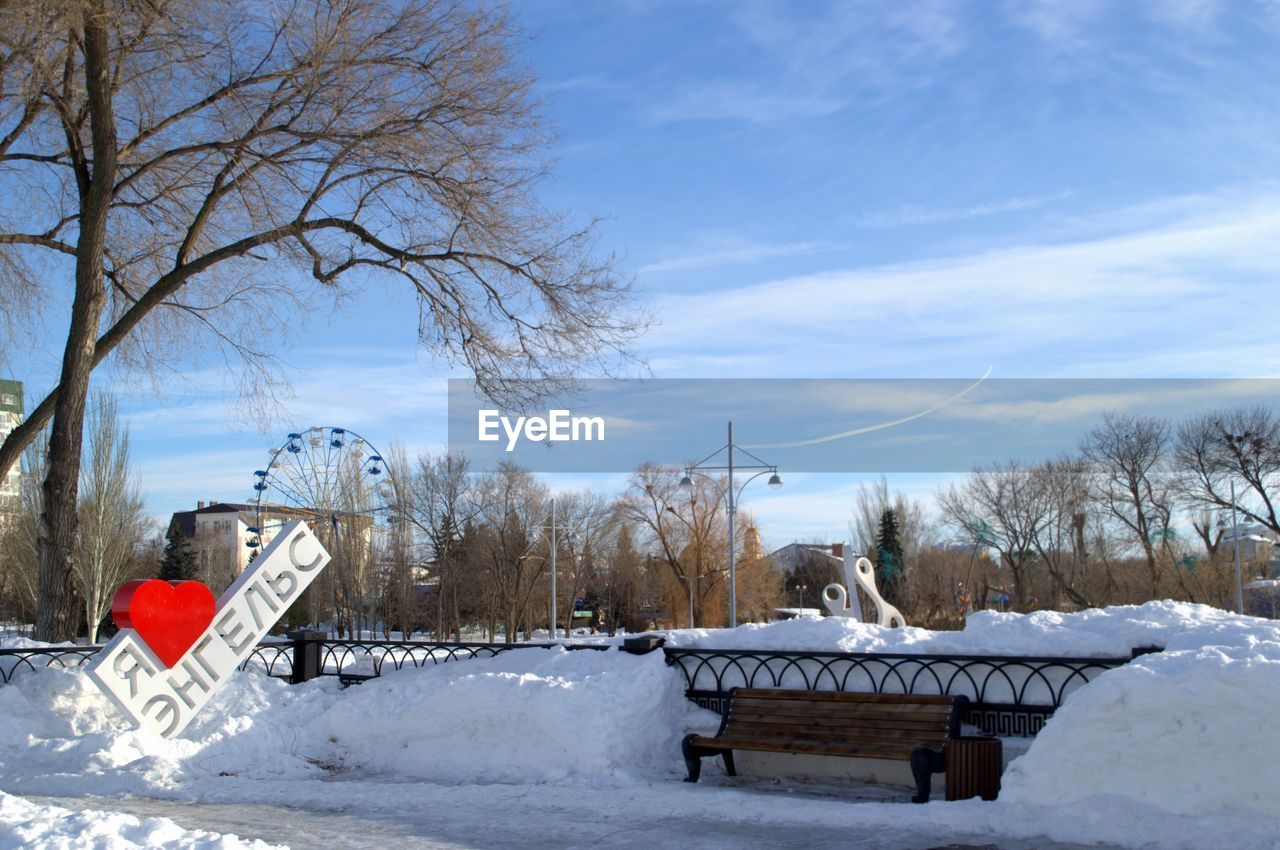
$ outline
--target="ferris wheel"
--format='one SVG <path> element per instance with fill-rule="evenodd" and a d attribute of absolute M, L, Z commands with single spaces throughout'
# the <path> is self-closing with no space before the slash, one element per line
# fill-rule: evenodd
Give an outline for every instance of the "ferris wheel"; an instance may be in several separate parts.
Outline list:
<path fill-rule="evenodd" d="M 347 429 L 329 426 L 315 426 L 303 431 L 289 434 L 283 445 L 269 450 L 266 468 L 254 471 L 254 525 L 248 529 L 250 537 L 246 545 L 256 554 L 288 523 L 299 518 L 305 521 L 328 547 L 337 542 L 361 542 L 373 553 L 380 549 L 392 520 L 394 489 L 381 454 L 365 437 Z"/>

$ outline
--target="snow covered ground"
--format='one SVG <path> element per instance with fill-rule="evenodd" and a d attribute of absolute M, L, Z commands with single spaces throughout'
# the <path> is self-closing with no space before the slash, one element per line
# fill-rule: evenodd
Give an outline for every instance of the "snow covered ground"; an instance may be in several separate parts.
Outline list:
<path fill-rule="evenodd" d="M 186 830 L 167 818 L 150 817 L 142 820 L 130 814 L 79 809 L 73 804 L 74 810 L 52 805 L 36 803 L 0 792 L 0 847 L 4 850 L 39 847 L 56 847 L 70 850 L 109 847 L 114 849 L 163 847 L 190 850 L 266 850 L 271 846 L 259 840 L 242 841 L 238 837 L 200 830 Z"/>
<path fill-rule="evenodd" d="M 21 828 L 45 829 L 24 846 L 248 846 L 230 834 L 292 846 L 442 848 L 553 845 L 565 847 L 931 847 L 966 844 L 1019 848 L 1102 843 L 1123 846 L 1280 848 L 1280 739 L 1265 730 L 1280 701 L 1280 626 L 1199 606 L 1154 603 L 1067 615 L 976 615 L 963 633 L 937 633 L 814 620 L 670 635 L 680 645 L 844 650 L 988 652 L 1053 655 L 1126 654 L 1132 645 L 1157 644 L 1168 649 L 1110 671 L 1075 693 L 1007 773 L 999 801 L 909 805 L 901 789 L 726 778 L 710 763 L 699 785 L 683 784 L 678 742 L 685 730 L 713 730 L 718 718 L 682 699 L 683 678 L 656 653 L 638 657 L 615 651 L 527 650 L 429 668 L 402 670 L 345 691 L 333 678 L 292 686 L 251 671 L 235 675 L 179 739 L 168 741 L 130 729 L 78 669 L 23 673 L 0 690 L 0 790 L 37 799 L 0 798 L 0 846 L 23 846 Z M 60 815 L 42 807 L 52 804 L 171 819 L 139 821 L 126 814 Z M 113 830 L 124 838 L 114 845 L 104 839 Z"/>

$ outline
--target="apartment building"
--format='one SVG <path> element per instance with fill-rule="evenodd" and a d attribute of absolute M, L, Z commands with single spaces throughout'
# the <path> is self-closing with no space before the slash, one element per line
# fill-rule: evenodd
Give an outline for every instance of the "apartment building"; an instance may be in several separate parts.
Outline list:
<path fill-rule="evenodd" d="M 23 421 L 24 413 L 23 384 L 17 381 L 0 379 L 0 441 L 4 440 L 12 430 Z M 17 512 L 20 498 L 21 464 L 16 464 L 0 481 L 0 515 L 9 515 Z"/>

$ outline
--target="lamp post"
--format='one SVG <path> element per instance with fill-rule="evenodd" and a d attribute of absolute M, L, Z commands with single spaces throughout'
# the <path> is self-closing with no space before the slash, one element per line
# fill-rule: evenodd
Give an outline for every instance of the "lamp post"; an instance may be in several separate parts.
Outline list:
<path fill-rule="evenodd" d="M 767 463 L 740 446 L 735 446 L 733 439 L 733 423 L 728 421 L 728 443 L 693 465 L 686 467 L 684 476 L 679 483 L 679 489 L 687 493 L 692 491 L 692 474 L 713 470 L 727 470 L 726 502 L 728 519 L 729 579 L 729 614 L 730 628 L 737 628 L 736 604 L 735 529 L 736 503 L 742 491 L 754 479 L 766 473 L 770 474 L 768 484 L 771 489 L 777 490 L 784 484 L 775 466 Z M 759 470 L 734 491 L 734 470 Z M 753 460 L 754 464 L 734 464 L 735 449 Z M 727 465 L 711 465 L 710 462 L 723 452 L 727 453 Z"/>
<path fill-rule="evenodd" d="M 550 595 L 550 637 L 553 642 L 557 638 L 556 615 L 557 611 L 556 604 L 557 556 L 558 546 L 556 536 L 557 531 L 556 516 L 556 500 L 554 495 L 551 499 L 550 524 L 551 572 Z"/>
<path fill-rule="evenodd" d="M 802 613 L 804 608 L 803 601 L 803 594 L 807 586 L 802 584 L 797 586 L 799 594 L 799 608 Z"/>
<path fill-rule="evenodd" d="M 1246 461 L 1246 452 L 1251 452 L 1255 458 L 1266 447 L 1263 439 L 1247 430 L 1239 434 L 1228 431 L 1221 421 L 1214 421 L 1235 459 L 1243 467 Z M 1240 560 L 1238 524 L 1234 477 L 1230 481 L 1230 497 L 1232 516 L 1233 554 L 1236 596 L 1236 613 L 1243 613 L 1243 600 L 1242 569 Z"/>

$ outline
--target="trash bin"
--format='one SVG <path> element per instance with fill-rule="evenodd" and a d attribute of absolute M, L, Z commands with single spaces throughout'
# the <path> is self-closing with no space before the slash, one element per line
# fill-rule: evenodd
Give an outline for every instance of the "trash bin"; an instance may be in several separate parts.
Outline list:
<path fill-rule="evenodd" d="M 988 801 L 995 800 L 999 792 L 1003 766 L 1002 743 L 999 738 L 978 736 L 964 736 L 947 740 L 945 748 L 946 800 L 951 801 L 979 797 Z"/>

